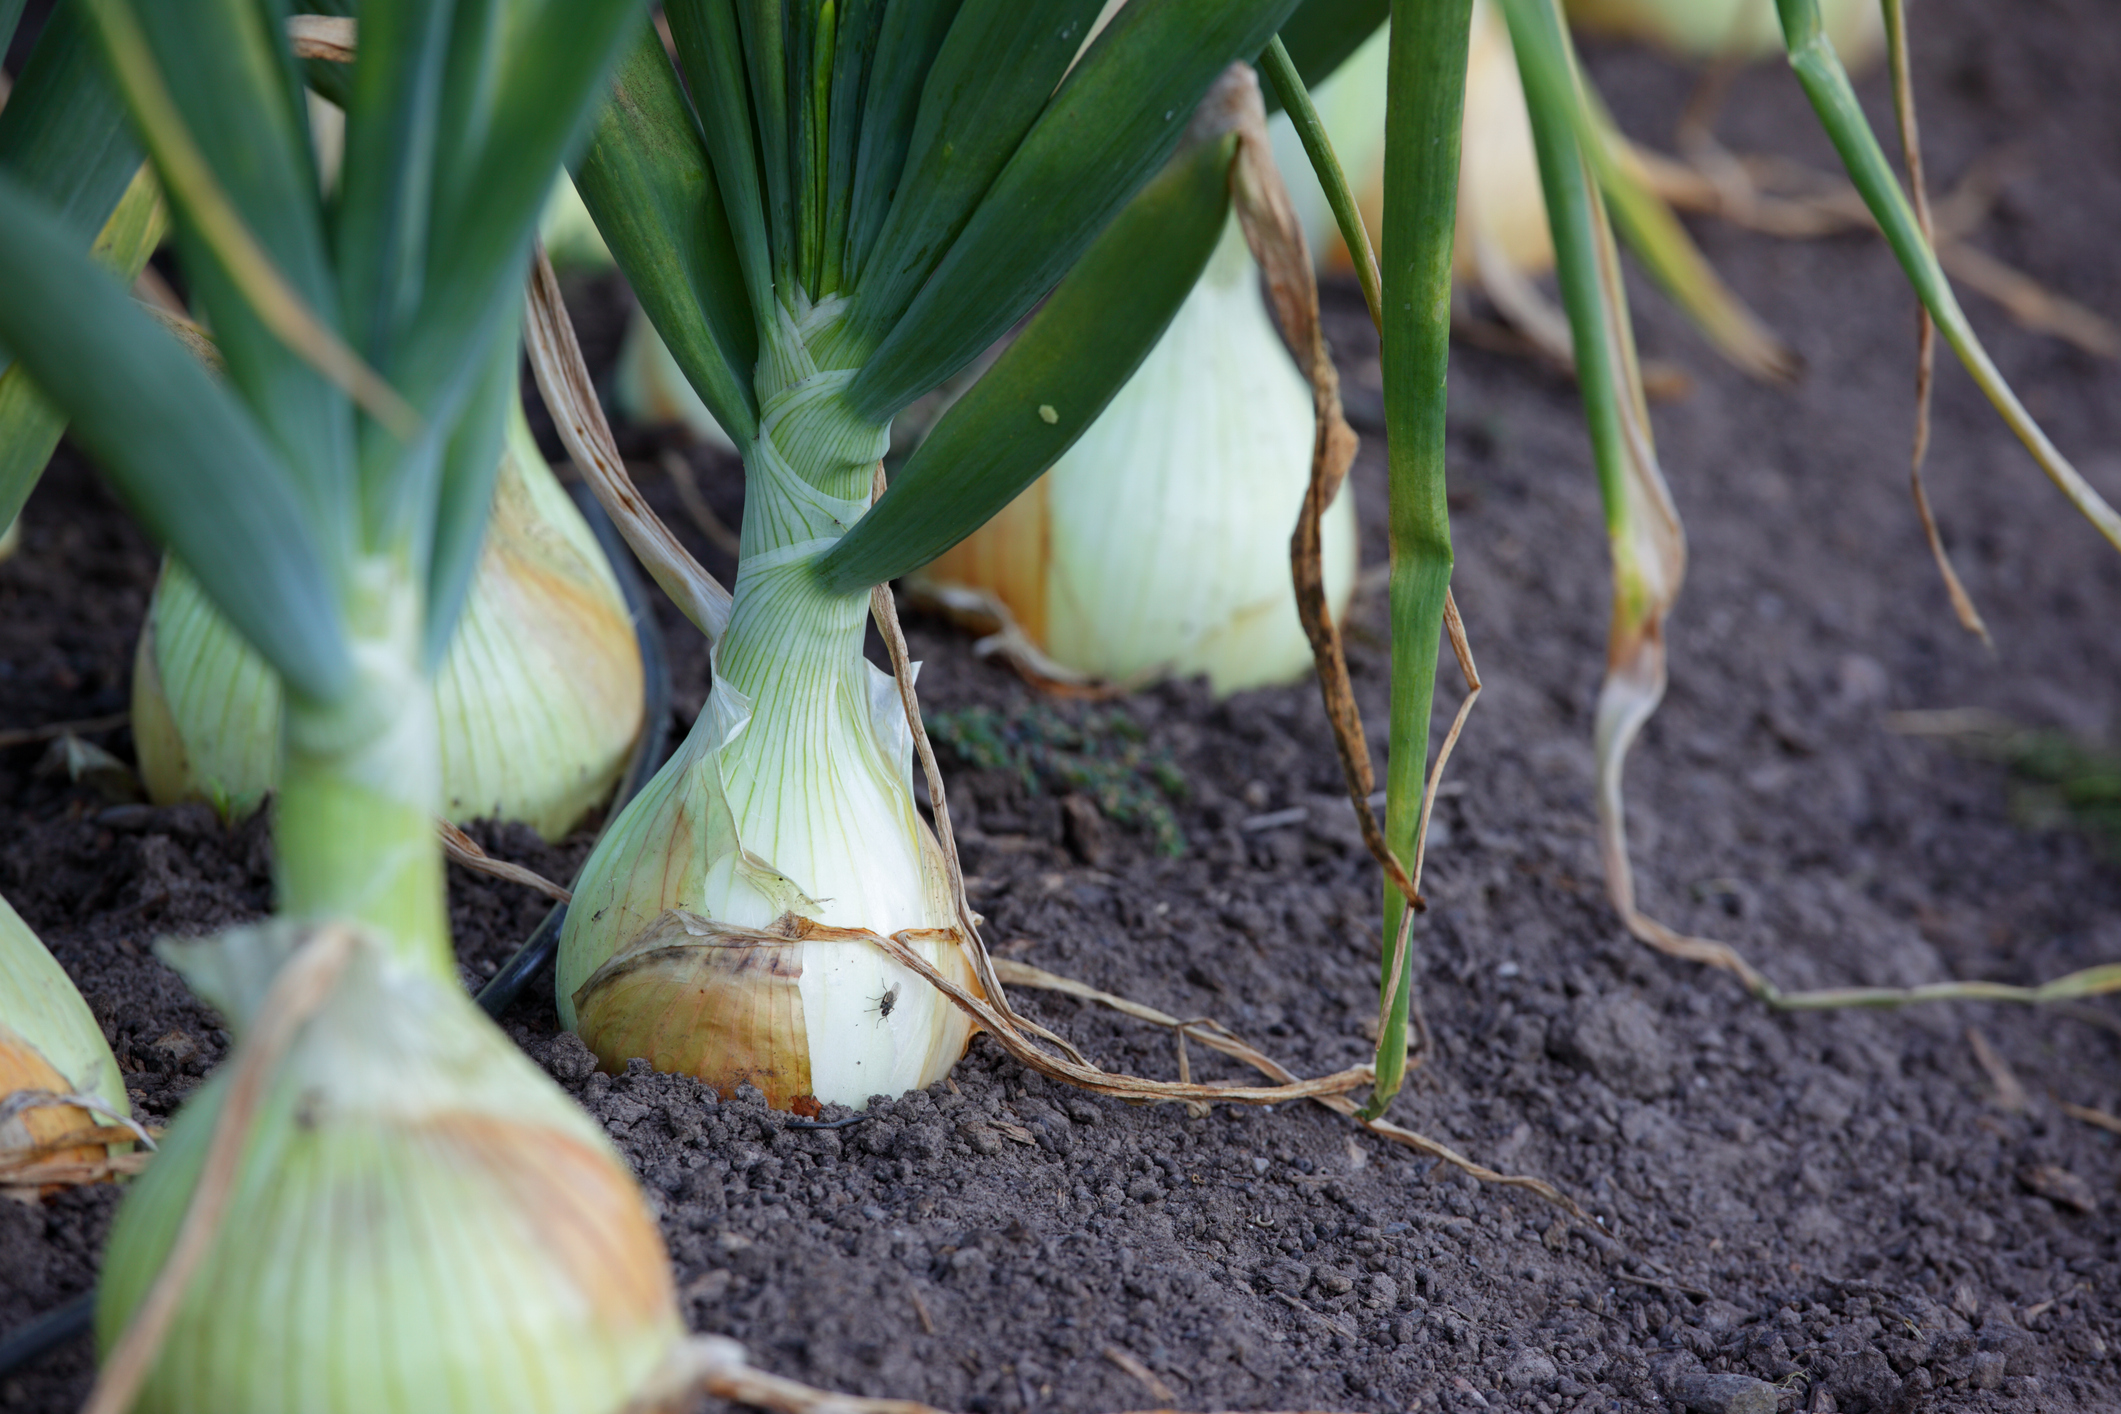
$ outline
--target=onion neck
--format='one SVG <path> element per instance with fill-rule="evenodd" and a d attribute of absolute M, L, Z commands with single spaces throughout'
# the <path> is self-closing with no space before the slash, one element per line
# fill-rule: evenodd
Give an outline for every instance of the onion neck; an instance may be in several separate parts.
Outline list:
<path fill-rule="evenodd" d="M 438 978 L 453 978 L 443 867 L 434 827 L 440 795 L 439 749 L 432 684 L 420 665 L 420 590 L 408 566 L 396 557 L 375 556 L 357 566 L 346 598 L 347 626 L 355 667 L 353 685 L 339 698 L 323 703 L 289 693 L 284 714 L 284 767 L 273 820 L 280 911 L 301 920 L 337 919 L 366 925 L 401 959 L 427 969 Z"/>
<path fill-rule="evenodd" d="M 817 694 L 825 679 L 857 674 L 868 594 L 831 594 L 818 583 L 812 569 L 867 510 L 875 469 L 888 445 L 889 426 L 858 419 L 839 397 L 856 370 L 819 366 L 811 350 L 835 343 L 844 316 L 845 302 L 833 298 L 805 311 L 800 318 L 785 312 L 765 343 L 756 374 L 761 416 L 759 434 L 744 451 L 747 490 L 730 627 L 718 650 L 718 669 L 725 680 L 754 703 L 753 737 L 771 717 Z"/>
<path fill-rule="evenodd" d="M 918 821 L 901 773 L 879 748 L 873 722 L 873 673 L 862 654 L 869 595 L 829 592 L 815 574 L 815 565 L 867 510 L 875 469 L 888 443 L 888 424 L 866 423 L 849 412 L 839 396 L 852 372 L 818 367 L 808 351 L 832 321 L 814 317 L 801 326 L 787 319 L 759 362 L 760 432 L 745 452 L 747 485 L 740 560 L 730 623 L 715 656 L 720 681 L 749 700 L 749 721 L 721 752 L 721 781 L 742 840 L 826 907 L 826 919 L 897 928 L 920 922 Z M 877 870 L 903 878 L 904 898 L 889 904 L 877 890 Z"/>

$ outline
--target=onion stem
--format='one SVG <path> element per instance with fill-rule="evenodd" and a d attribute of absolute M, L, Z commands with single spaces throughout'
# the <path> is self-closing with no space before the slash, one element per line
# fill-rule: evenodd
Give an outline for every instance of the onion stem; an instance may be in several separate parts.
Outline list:
<path fill-rule="evenodd" d="M 2121 517 L 2073 467 L 2030 414 L 1990 358 L 1959 305 L 1944 272 L 1861 109 L 1845 69 L 1823 29 L 1817 0 L 1777 0 L 1792 68 L 1857 189 L 1930 316 L 1973 379 L 2055 485 L 2110 543 L 2121 550 Z"/>
<path fill-rule="evenodd" d="M 440 795 L 439 739 L 431 684 L 419 667 L 421 590 L 405 566 L 391 557 L 377 555 L 359 564 L 346 596 L 347 631 L 355 667 L 349 691 L 326 703 L 289 691 L 285 708 L 285 761 L 273 820 L 279 909 L 295 919 L 352 921 L 367 925 L 399 955 L 443 978 L 454 977 L 454 959 L 447 922 L 443 858 L 432 831 Z"/>
<path fill-rule="evenodd" d="M 1375 326 L 1383 333 L 1381 280 L 1374 251 L 1356 199 L 1335 154 L 1323 122 L 1279 34 L 1261 56 L 1261 66 L 1286 111 L 1317 176 L 1346 247 L 1351 254 L 1367 308 Z"/>
<path fill-rule="evenodd" d="M 1392 678 L 1385 837 L 1393 856 L 1411 868 L 1419 834 L 1430 716 L 1453 560 L 1445 486 L 1446 404 L 1452 260 L 1459 159 L 1472 0 L 1394 0 L 1391 24 L 1385 176 L 1385 224 L 1395 235 L 1382 266 L 1382 364 L 1389 451 Z M 1407 1055 L 1407 1024 L 1415 967 L 1396 965 L 1402 915 L 1411 904 L 1389 885 L 1384 890 L 1381 996 L 1386 1009 L 1376 1055 L 1376 1087 L 1361 1117 L 1377 1119 L 1403 1084 Z"/>

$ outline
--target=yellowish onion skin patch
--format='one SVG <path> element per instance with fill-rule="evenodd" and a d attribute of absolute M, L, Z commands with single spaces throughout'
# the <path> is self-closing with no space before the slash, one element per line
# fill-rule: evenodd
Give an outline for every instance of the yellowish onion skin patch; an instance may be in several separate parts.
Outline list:
<path fill-rule="evenodd" d="M 107 1143 L 99 1140 L 68 1144 L 70 1138 L 94 1134 L 103 1122 L 92 1112 L 75 1106 L 39 1105 L 0 1121 L 0 1158 L 33 1156 L 39 1166 L 77 1165 L 89 1169 L 107 1156 Z M 10 1028 L 0 1024 L 0 1102 L 26 1091 L 59 1095 L 72 1093 L 72 1086 L 31 1043 Z M 46 1196 L 65 1185 L 51 1184 L 6 1184 L 4 1172 L 0 1172 L 0 1194 L 25 1200 Z"/>

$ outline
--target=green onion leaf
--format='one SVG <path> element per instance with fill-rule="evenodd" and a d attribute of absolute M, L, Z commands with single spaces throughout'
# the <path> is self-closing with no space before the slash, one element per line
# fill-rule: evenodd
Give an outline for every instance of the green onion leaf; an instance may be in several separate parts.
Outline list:
<path fill-rule="evenodd" d="M 823 289 L 835 292 L 848 282 L 853 266 L 847 258 L 855 175 L 869 81 L 887 8 L 884 0 L 841 0 L 829 101 L 826 190 L 830 201 L 824 217 L 824 254 Z"/>
<path fill-rule="evenodd" d="M 327 548 L 335 568 L 350 554 L 354 502 L 352 408 L 345 394 L 306 357 L 288 357 L 286 307 L 327 342 L 343 335 L 304 106 L 285 35 L 273 33 L 266 11 L 243 0 L 211 0 L 180 7 L 126 0 L 86 0 L 126 103 L 163 176 L 195 309 L 209 321 L 233 386 L 241 392 L 284 467 L 298 475 L 313 526 L 347 526 Z M 277 316 L 253 302 L 261 286 L 271 287 L 284 306 Z M 228 230 L 231 215 L 248 239 L 232 243 Z"/>
<path fill-rule="evenodd" d="M 888 333 L 947 252 L 1037 120 L 1088 33 L 1101 0 L 1051 0 L 1031 5 L 1019 0 L 965 0 L 926 78 L 903 174 L 876 246 L 878 254 L 859 272 L 857 326 L 861 343 L 872 345 Z"/>
<path fill-rule="evenodd" d="M 612 95 L 602 108 L 575 177 L 581 196 L 662 340 L 723 429 L 743 444 L 756 434 L 757 413 L 752 378 L 758 344 L 753 299 L 763 308 L 770 279 L 755 171 L 748 160 L 728 179 L 713 169 L 706 142 L 652 24 L 643 22 L 620 60 Z M 690 20 L 700 7 L 673 3 L 667 13 L 697 85 L 710 53 Z M 749 149 L 749 121 L 738 89 L 730 106 L 743 118 L 743 147 Z M 704 92 L 711 101 L 730 97 L 710 81 Z M 749 269 L 732 227 L 747 236 Z M 732 116 L 717 102 L 708 115 L 719 121 Z M 757 291 L 747 295 L 747 275 L 756 273 Z"/>
<path fill-rule="evenodd" d="M 1294 8 L 1294 0 L 1173 0 L 1161 5 L 1130 5 L 1121 10 L 1064 81 L 939 265 L 846 392 L 859 416 L 888 417 L 961 368 L 1028 312 L 1173 152 L 1198 102 L 1229 62 L 1259 53 Z"/>
<path fill-rule="evenodd" d="M 1415 857 L 1427 763 L 1429 722 L 1453 560 L 1445 486 L 1445 428 L 1451 274 L 1460 146 L 1472 0 L 1394 0 L 1389 63 L 1384 225 L 1392 234 L 1381 264 L 1383 373 L 1389 460 L 1390 601 L 1392 649 L 1385 839 L 1394 857 L 1410 870 Z M 1385 887 L 1381 990 L 1396 976 L 1376 1051 L 1377 1082 L 1363 1117 L 1379 1116 L 1404 1082 L 1406 1033 L 1414 966 L 1394 966 L 1408 901 L 1388 882 Z"/>
<path fill-rule="evenodd" d="M 142 161 L 122 103 L 107 80 L 94 38 L 80 4 L 63 4 L 54 9 L 0 113 L 0 168 L 54 207 L 86 246 L 104 224 Z"/>
<path fill-rule="evenodd" d="M 75 424 L 75 436 L 108 471 L 149 530 L 190 564 L 239 628 L 298 693 L 326 700 L 351 678 L 352 668 L 331 582 L 299 496 L 270 444 L 232 394 L 166 333 L 82 250 L 58 215 L 10 179 L 0 174 L 0 333 L 54 404 Z"/>
<path fill-rule="evenodd" d="M 792 306 L 790 295 L 796 280 L 797 212 L 801 196 L 793 190 L 790 178 L 785 0 L 737 0 L 744 62 L 756 121 L 759 158 L 766 178 L 765 194 L 776 291 Z"/>
<path fill-rule="evenodd" d="M 38 388 L 26 367 L 18 363 L 0 371 L 0 528 L 13 524 L 65 430 L 66 418 Z M 168 227 L 159 187 L 146 167 L 140 169 L 92 247 L 96 260 L 128 282 L 135 279 Z"/>
<path fill-rule="evenodd" d="M 901 179 L 926 78 L 957 13 L 959 0 L 894 0 L 885 11 L 875 59 L 862 107 L 860 135 L 849 207 L 846 271 L 859 273 L 873 248 Z"/>

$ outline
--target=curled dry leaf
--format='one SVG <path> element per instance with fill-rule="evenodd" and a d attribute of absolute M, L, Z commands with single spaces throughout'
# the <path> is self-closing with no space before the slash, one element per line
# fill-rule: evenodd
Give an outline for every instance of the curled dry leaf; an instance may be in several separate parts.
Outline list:
<path fill-rule="evenodd" d="M 1265 277 L 1276 317 L 1313 392 L 1316 419 L 1311 478 L 1290 549 L 1298 613 L 1310 643 L 1345 780 L 1369 853 L 1415 909 L 1423 907 L 1416 882 L 1390 851 L 1367 800 L 1376 788 L 1367 743 L 1347 668 L 1339 627 L 1333 621 L 1324 582 L 1322 522 L 1354 459 L 1359 441 L 1343 414 L 1338 377 L 1324 339 L 1313 266 L 1301 224 L 1273 159 L 1257 80 L 1246 65 L 1235 65 L 1202 106 L 1195 129 L 1234 133 L 1239 141 L 1230 179 L 1232 203 L 1247 242 Z"/>
<path fill-rule="evenodd" d="M 1915 382 L 1916 408 L 1910 463 L 1910 488 L 1917 515 L 1960 625 L 1992 649 L 1994 641 L 1959 577 L 1944 544 L 1926 490 L 1923 468 L 1930 439 L 1936 340 L 1936 326 L 1926 307 L 1918 306 L 1917 356 Z M 1917 221 L 1925 240 L 1937 247 L 1938 234 L 1926 182 L 1909 66 L 1905 12 L 1903 0 L 1884 0 L 1883 8 L 1895 102 L 1896 117 Z"/>
<path fill-rule="evenodd" d="M 573 894 L 566 888 L 523 866 L 494 858 L 453 823 L 437 818 L 436 829 L 448 860 L 477 873 L 530 888 L 562 903 L 570 902 Z"/>
<path fill-rule="evenodd" d="M 642 498 L 625 467 L 593 387 L 551 266 L 540 246 L 535 255 L 526 307 L 525 344 L 539 390 L 576 466 L 652 578 L 713 644 L 727 628 L 732 607 L 731 593 L 698 563 Z"/>

